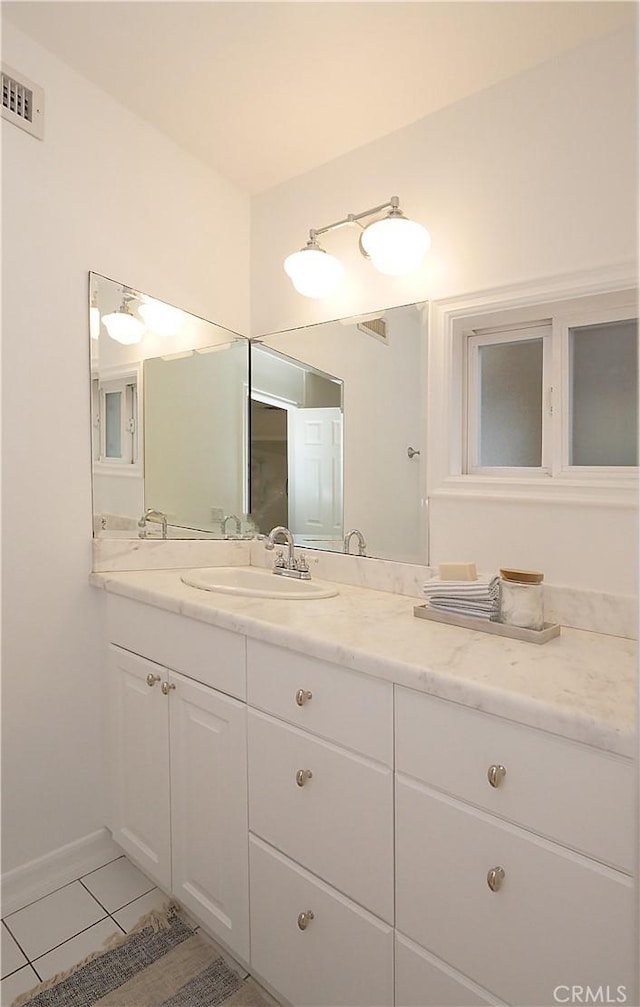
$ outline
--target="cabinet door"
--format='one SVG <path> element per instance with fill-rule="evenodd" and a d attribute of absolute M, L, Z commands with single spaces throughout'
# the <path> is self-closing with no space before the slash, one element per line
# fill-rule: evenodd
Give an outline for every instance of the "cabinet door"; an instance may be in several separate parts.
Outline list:
<path fill-rule="evenodd" d="M 398 777 L 396 792 L 397 926 L 400 931 L 498 997 L 517 1007 L 552 1004 L 556 987 L 577 984 L 587 989 L 626 987 L 628 1003 L 632 1003 L 634 959 L 634 887 L 632 879 L 411 781 Z M 502 868 L 503 876 L 490 878 L 494 868 Z"/>
<path fill-rule="evenodd" d="M 173 892 L 180 901 L 197 915 L 208 928 L 245 962 L 249 959 L 248 854 L 246 731 L 246 708 L 244 704 L 172 672 L 170 711 L 173 868 Z"/>
<path fill-rule="evenodd" d="M 249 711 L 249 756 L 250 826 L 252 831 L 363 906 L 392 924 L 394 909 L 393 876 L 393 778 L 391 769 L 316 738 L 255 711 Z M 298 772 L 311 774 L 308 779 L 297 782 Z"/>
<path fill-rule="evenodd" d="M 495 1007 L 503 1002 L 491 997 L 488 993 L 417 945 L 398 933 L 395 942 L 395 1007 L 482 1007 L 487 1004 Z"/>
<path fill-rule="evenodd" d="M 393 929 L 252 835 L 250 839 L 252 970 L 295 1007 L 390 1007 L 393 1003 Z"/>
<path fill-rule="evenodd" d="M 161 684 L 169 675 L 162 667 L 112 645 L 109 649 L 108 704 L 108 762 L 107 769 L 110 791 L 110 826 L 115 841 L 165 890 L 171 890 L 171 880 L 168 703 L 161 690 Z"/>

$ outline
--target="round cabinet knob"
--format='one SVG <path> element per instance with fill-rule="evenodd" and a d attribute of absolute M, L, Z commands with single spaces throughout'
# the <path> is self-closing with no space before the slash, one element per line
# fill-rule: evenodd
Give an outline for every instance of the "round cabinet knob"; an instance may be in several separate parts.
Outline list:
<path fill-rule="evenodd" d="M 505 870 L 499 866 L 489 870 L 487 877 L 487 884 L 492 892 L 497 892 L 500 888 L 505 877 Z"/>
<path fill-rule="evenodd" d="M 160 681 L 161 676 L 150 673 L 146 677 L 146 683 L 149 687 L 153 687 L 156 683 Z"/>
<path fill-rule="evenodd" d="M 176 690 L 176 685 L 167 681 L 162 683 L 161 690 L 164 695 L 167 696 L 171 690 Z"/>
<path fill-rule="evenodd" d="M 494 764 L 489 767 L 487 774 L 488 781 L 493 788 L 496 788 L 500 786 L 506 774 L 506 768 L 502 765 L 498 764 Z"/>
<path fill-rule="evenodd" d="M 303 787 L 307 781 L 311 779 L 313 774 L 311 770 L 305 769 L 301 769 L 296 772 L 296 782 L 299 787 Z"/>
<path fill-rule="evenodd" d="M 299 689 L 296 693 L 296 697 L 295 697 L 297 705 L 301 707 L 312 699 L 312 692 L 307 690 Z"/>
<path fill-rule="evenodd" d="M 314 914 L 312 910 L 307 910 L 307 911 L 300 913 L 298 917 L 297 924 L 300 930 L 302 931 L 306 930 L 309 924 L 314 918 Z"/>

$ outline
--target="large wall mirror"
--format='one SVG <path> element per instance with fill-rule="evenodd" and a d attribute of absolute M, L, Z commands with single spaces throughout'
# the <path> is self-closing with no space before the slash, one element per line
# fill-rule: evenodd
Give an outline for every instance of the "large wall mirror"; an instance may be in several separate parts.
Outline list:
<path fill-rule="evenodd" d="M 249 340 L 241 336 L 96 273 L 90 273 L 90 341 L 94 536 L 99 537 L 169 537 L 176 538 L 250 536 L 255 532 L 248 516 L 248 428 Z"/>
<path fill-rule="evenodd" d="M 427 563 L 424 444 L 426 380 L 426 314 L 425 305 L 405 305 L 365 316 L 348 318 L 254 338 L 251 344 L 252 517 L 262 533 L 279 523 L 289 526 L 297 541 L 312 548 L 343 550 L 344 535 L 356 527 L 364 536 L 366 556 L 420 564 Z M 358 552 L 358 540 L 354 537 L 351 551 Z"/>
<path fill-rule="evenodd" d="M 343 552 L 345 535 L 357 528 L 363 537 L 352 536 L 351 551 L 373 557 L 420 564 L 427 563 L 425 486 L 426 306 L 410 305 L 258 337 L 252 340 L 154 299 L 119 282 L 90 273 L 90 323 L 94 529 L 95 537 L 249 538 L 282 524 L 290 528 L 298 545 Z"/>

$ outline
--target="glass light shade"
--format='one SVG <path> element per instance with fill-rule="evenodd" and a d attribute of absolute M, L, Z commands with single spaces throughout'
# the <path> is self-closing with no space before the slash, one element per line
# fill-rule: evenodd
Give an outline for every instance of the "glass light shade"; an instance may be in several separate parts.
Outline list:
<path fill-rule="evenodd" d="M 175 336 L 180 330 L 182 323 L 182 310 L 153 299 L 148 298 L 140 305 L 139 312 L 148 328 L 160 336 Z"/>
<path fill-rule="evenodd" d="M 92 340 L 98 340 L 100 327 L 100 312 L 98 306 L 90 306 L 90 336 Z"/>
<path fill-rule="evenodd" d="M 362 234 L 360 240 L 363 249 L 369 256 L 374 267 L 379 271 L 387 275 L 400 276 L 410 272 L 416 268 L 431 244 L 431 238 L 428 231 L 420 224 L 401 216 L 390 216 L 366 226 Z"/>
<path fill-rule="evenodd" d="M 110 337 L 116 341 L 126 345 L 134 344 L 141 341 L 144 330 L 144 324 L 129 311 L 124 308 L 101 317 Z"/>
<path fill-rule="evenodd" d="M 287 257 L 284 264 L 285 271 L 292 281 L 294 288 L 304 296 L 312 298 L 321 298 L 329 296 L 336 289 L 344 274 L 344 268 L 339 259 L 318 248 L 305 248 Z"/>

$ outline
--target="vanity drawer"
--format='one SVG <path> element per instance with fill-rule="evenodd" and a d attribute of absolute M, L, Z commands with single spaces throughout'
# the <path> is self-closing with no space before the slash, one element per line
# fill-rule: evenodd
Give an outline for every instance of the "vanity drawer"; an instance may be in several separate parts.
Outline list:
<path fill-rule="evenodd" d="M 388 682 L 351 671 L 334 664 L 258 641 L 248 639 L 247 644 L 247 687 L 249 704 L 286 721 L 391 766 L 393 761 L 393 686 Z"/>
<path fill-rule="evenodd" d="M 393 1003 L 393 933 L 392 929 L 251 835 L 250 842 L 251 925 L 251 967 L 258 977 L 265 980 L 295 1007 L 390 1007 Z M 314 914 L 303 931 L 299 926 L 299 915 L 310 911 Z"/>
<path fill-rule="evenodd" d="M 238 634 L 125 598 L 108 594 L 107 605 L 109 642 L 241 700 L 246 700 L 246 669 L 245 638 Z"/>
<path fill-rule="evenodd" d="M 630 873 L 634 872 L 634 773 L 633 762 L 593 748 L 398 686 L 396 690 L 396 770 L 487 810 Z M 488 775 L 491 766 L 503 766 L 507 773 L 492 787 Z"/>
<path fill-rule="evenodd" d="M 249 710 L 249 826 L 252 831 L 388 922 L 393 923 L 393 775 L 391 769 L 306 734 L 256 711 Z M 299 771 L 312 773 L 311 778 L 302 778 L 299 786 L 296 777 Z"/>
<path fill-rule="evenodd" d="M 502 1003 L 439 960 L 397 932 L 395 943 L 395 1007 L 477 1007 L 477 1005 L 498 1005 Z"/>
<path fill-rule="evenodd" d="M 553 1003 L 553 988 L 562 985 L 627 987 L 627 1002 L 633 1002 L 634 940 L 634 892 L 632 879 L 467 806 L 412 781 L 398 778 L 396 789 L 396 924 L 399 930 L 497 996 L 518 1007 Z M 500 867 L 506 872 L 498 890 L 492 891 L 488 883 L 488 871 Z"/>

